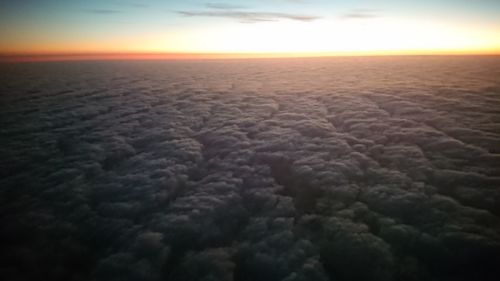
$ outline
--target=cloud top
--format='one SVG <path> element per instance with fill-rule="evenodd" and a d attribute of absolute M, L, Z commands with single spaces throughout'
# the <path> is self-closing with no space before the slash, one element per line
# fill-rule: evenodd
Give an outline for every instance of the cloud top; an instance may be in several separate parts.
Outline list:
<path fill-rule="evenodd" d="M 50 280 L 224 280 L 319 280 L 475 280 L 496 281 L 500 275 L 500 165 L 499 157 L 500 127 L 498 72 L 500 57 L 358 57 L 350 58 L 214 61 L 39 63 L 0 65 L 0 128 L 0 156 L 1 280 L 38 280 L 41 275 Z"/>

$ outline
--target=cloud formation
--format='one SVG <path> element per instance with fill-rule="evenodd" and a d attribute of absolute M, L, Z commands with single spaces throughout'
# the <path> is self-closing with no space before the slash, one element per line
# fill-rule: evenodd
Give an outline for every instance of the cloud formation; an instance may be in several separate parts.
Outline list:
<path fill-rule="evenodd" d="M 230 61 L 48 63 L 1 65 L 0 88 L 0 156 L 0 250 L 0 271 L 3 280 L 36 280 L 42 276 L 49 280 L 369 280 L 497 280 L 500 273 L 500 165 L 498 160 L 500 88 L 496 73 L 500 60 L 492 57 L 457 58 L 441 57 L 372 58 L 350 58 Z"/>

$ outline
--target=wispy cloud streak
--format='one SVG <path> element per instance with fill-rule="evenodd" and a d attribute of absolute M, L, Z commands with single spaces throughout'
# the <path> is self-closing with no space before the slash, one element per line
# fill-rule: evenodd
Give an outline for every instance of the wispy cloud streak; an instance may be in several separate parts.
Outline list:
<path fill-rule="evenodd" d="M 315 16 L 308 15 L 292 14 L 273 12 L 253 12 L 237 10 L 226 10 L 222 11 L 179 11 L 178 13 L 185 16 L 196 17 L 207 17 L 230 18 L 235 19 L 245 23 L 253 23 L 267 21 L 278 21 L 284 19 L 307 22 L 319 19 L 319 17 Z"/>
<path fill-rule="evenodd" d="M 243 23 L 247 23 L 266 22 L 284 20 L 282 19 L 309 22 L 320 18 L 317 16 L 301 14 L 294 14 L 277 12 L 255 11 L 249 10 L 248 7 L 226 3 L 219 3 L 211 2 L 205 4 L 206 10 L 182 11 L 178 11 L 179 14 L 190 17 L 209 17 L 228 18 L 237 20 Z"/>

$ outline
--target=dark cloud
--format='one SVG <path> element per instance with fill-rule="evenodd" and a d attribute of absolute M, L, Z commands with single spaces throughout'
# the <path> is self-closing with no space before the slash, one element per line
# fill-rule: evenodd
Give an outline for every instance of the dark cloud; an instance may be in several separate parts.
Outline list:
<path fill-rule="evenodd" d="M 127 62 L 49 63 L 1 65 L 0 90 L 0 156 L 0 218 L 2 222 L 0 271 L 4 280 L 29 280 L 41 277 L 51 280 L 407 280 L 497 280 L 500 273 L 500 207 L 498 147 L 500 132 L 497 125 L 499 100 L 496 70 L 500 62 L 496 58 L 405 57 L 395 58 L 351 58 L 191 62 Z"/>

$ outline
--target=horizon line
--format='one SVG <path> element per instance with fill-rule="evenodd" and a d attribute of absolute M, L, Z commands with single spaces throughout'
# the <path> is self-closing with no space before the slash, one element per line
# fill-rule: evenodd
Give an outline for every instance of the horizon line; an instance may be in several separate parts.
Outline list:
<path fill-rule="evenodd" d="M 261 59 L 284 58 L 310 58 L 333 57 L 367 57 L 390 56 L 500 56 L 500 50 L 478 51 L 456 50 L 438 50 L 434 51 L 424 50 L 406 50 L 396 51 L 393 50 L 389 51 L 362 51 L 340 52 L 295 52 L 242 53 L 217 53 L 215 52 L 209 53 L 157 52 L 58 52 L 8 52 L 0 53 L 0 63 L 40 62 L 61 61 L 93 61 L 132 60 L 216 60 L 239 59 Z"/>

